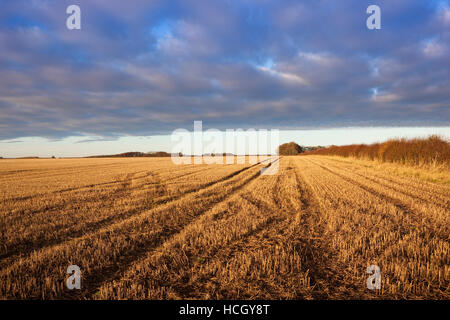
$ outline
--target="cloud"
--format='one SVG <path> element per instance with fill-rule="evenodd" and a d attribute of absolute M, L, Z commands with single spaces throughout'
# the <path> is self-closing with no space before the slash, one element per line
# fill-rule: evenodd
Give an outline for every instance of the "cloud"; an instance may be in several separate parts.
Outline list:
<path fill-rule="evenodd" d="M 80 140 L 73 143 L 79 144 L 82 143 L 102 142 L 109 141 L 115 141 L 119 138 L 118 137 L 114 138 L 110 138 L 96 137 L 97 138 L 92 138 Z"/>
<path fill-rule="evenodd" d="M 278 77 L 288 82 L 292 82 L 297 83 L 303 85 L 308 85 L 308 81 L 300 76 L 295 74 L 284 72 L 280 72 L 272 68 L 264 67 L 265 66 L 260 66 L 257 68 L 263 72 L 270 74 L 271 76 Z"/>
<path fill-rule="evenodd" d="M 436 41 L 428 41 L 424 44 L 423 48 L 423 52 L 425 55 L 425 56 L 433 58 L 434 57 L 438 57 L 445 53 L 445 48 L 443 45 Z"/>
<path fill-rule="evenodd" d="M 332 56 L 331 54 L 327 53 L 319 53 L 303 52 L 299 52 L 298 55 L 301 59 L 305 59 L 312 63 L 314 63 L 325 66 L 329 66 L 335 63 L 338 63 L 338 59 Z"/>
<path fill-rule="evenodd" d="M 0 143 L 6 143 L 10 144 L 15 143 L 20 143 L 24 141 L 22 140 L 11 140 L 9 141 L 0 141 Z"/>
<path fill-rule="evenodd" d="M 372 96 L 372 100 L 377 103 L 384 103 L 393 102 L 401 99 L 401 97 L 396 94 L 388 93 L 378 93 L 377 89 Z"/>
<path fill-rule="evenodd" d="M 450 113 L 450 52 L 449 9 L 444 3 L 413 1 L 378 1 L 382 11 L 382 30 L 370 31 L 365 26 L 367 1 L 354 0 L 336 3 L 321 1 L 238 1 L 224 2 L 172 1 L 153 1 L 149 4 L 136 0 L 122 2 L 117 0 L 79 1 L 82 12 L 82 30 L 70 31 L 65 28 L 65 9 L 71 1 L 19 1 L 4 3 L 0 16 L 0 140 L 36 136 L 56 139 L 69 136 L 93 136 L 105 139 L 126 135 L 142 135 L 166 133 L 180 127 L 191 128 L 193 120 L 203 120 L 205 127 L 227 128 L 246 127 L 288 128 L 310 126 L 341 126 L 362 123 L 375 125 L 428 124 L 449 125 Z M 372 88 L 378 88 L 377 96 L 372 93 Z"/>

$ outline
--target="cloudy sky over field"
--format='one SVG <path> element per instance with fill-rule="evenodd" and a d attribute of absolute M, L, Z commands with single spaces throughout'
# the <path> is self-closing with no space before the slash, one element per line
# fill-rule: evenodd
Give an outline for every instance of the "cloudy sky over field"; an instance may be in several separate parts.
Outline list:
<path fill-rule="evenodd" d="M 180 1 L 100 0 L 90 1 L 0 0 L 0 140 L 17 141 L 28 137 L 58 140 L 79 136 L 78 142 L 91 142 L 91 137 L 101 140 L 112 140 L 127 136 L 143 136 L 168 133 L 177 128 L 192 129 L 193 120 L 202 120 L 204 128 L 324 128 L 354 126 L 408 126 L 449 127 L 450 120 L 450 1 L 366 1 L 356 0 L 334 1 L 286 1 L 276 0 Z M 366 26 L 366 9 L 371 3 L 381 6 L 382 30 L 368 30 Z M 66 7 L 74 3 L 81 7 L 81 30 L 67 30 L 66 25 Z"/>

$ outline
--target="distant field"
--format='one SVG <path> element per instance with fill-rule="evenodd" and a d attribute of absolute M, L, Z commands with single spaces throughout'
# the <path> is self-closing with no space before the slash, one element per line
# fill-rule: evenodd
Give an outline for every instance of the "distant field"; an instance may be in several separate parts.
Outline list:
<path fill-rule="evenodd" d="M 0 168 L 0 298 L 7 299 L 362 299 L 410 298 L 450 299 L 450 189 L 448 176 L 433 180 L 423 171 L 409 171 L 393 164 L 381 166 L 347 158 L 311 155 L 281 158 L 278 174 L 271 176 L 259 175 L 263 164 L 203 165 L 173 165 L 170 158 L 116 158 L 92 159 L 1 160 Z M 366 289 L 366 267 L 377 264 L 381 269 L 382 289 L 373 291 Z M 68 265 L 79 265 L 82 273 L 81 290 L 68 290 L 65 286 Z"/>

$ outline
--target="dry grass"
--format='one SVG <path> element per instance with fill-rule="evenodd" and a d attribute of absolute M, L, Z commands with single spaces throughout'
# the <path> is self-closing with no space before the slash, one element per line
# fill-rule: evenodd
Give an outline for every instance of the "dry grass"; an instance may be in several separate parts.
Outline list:
<path fill-rule="evenodd" d="M 382 143 L 377 143 L 369 145 L 361 144 L 357 145 L 333 146 L 316 150 L 308 153 L 318 155 L 331 155 L 347 157 L 352 157 L 360 159 L 376 160 L 382 162 L 387 162 L 400 164 L 419 167 L 424 167 L 428 169 L 438 169 L 450 171 L 450 142 L 444 138 L 434 135 L 424 139 L 417 138 L 415 139 L 392 139 Z"/>
<path fill-rule="evenodd" d="M 253 299 L 361 299 L 409 298 L 450 299 L 450 189 L 447 185 L 424 180 L 421 175 L 403 174 L 396 164 L 375 165 L 371 162 L 332 157 L 281 157 L 279 172 L 273 176 L 260 176 L 261 165 L 174 165 L 166 158 L 52 160 L 3 160 L 0 170 L 0 241 L 0 298 L 9 299 Z M 366 288 L 366 267 L 372 264 L 380 265 L 382 273 L 382 290 L 372 292 Z M 82 273 L 82 289 L 71 291 L 65 288 L 66 268 L 73 264 L 80 266 Z"/>

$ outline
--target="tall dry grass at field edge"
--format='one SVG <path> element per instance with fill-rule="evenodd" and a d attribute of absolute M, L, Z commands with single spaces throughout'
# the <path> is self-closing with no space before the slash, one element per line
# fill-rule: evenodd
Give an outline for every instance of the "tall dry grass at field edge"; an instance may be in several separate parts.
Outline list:
<path fill-rule="evenodd" d="M 450 170 L 450 141 L 442 137 L 435 135 L 425 138 L 406 139 L 404 138 L 398 139 L 391 139 L 382 143 L 376 143 L 368 145 L 364 144 L 357 144 L 341 146 L 333 146 L 326 148 L 322 148 L 304 154 L 327 155 L 332 155 L 346 157 L 350 157 L 367 160 L 375 160 L 381 162 L 388 162 L 412 166 L 422 167 L 434 169 L 441 169 Z"/>

